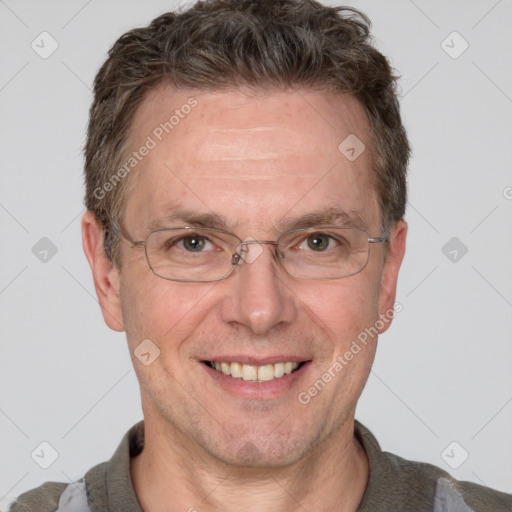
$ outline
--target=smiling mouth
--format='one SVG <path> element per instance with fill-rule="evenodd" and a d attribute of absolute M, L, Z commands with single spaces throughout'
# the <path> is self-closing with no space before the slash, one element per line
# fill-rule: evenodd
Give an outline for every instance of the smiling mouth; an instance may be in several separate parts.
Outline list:
<path fill-rule="evenodd" d="M 281 378 L 298 370 L 306 363 L 304 362 L 282 362 L 260 366 L 237 363 L 238 362 L 223 362 L 203 361 L 206 365 L 227 376 L 237 379 L 253 382 L 266 382 Z"/>

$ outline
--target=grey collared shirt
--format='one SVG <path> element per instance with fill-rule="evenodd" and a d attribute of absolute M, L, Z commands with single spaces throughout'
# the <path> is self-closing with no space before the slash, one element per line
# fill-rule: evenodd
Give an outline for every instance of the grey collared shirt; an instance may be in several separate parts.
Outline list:
<path fill-rule="evenodd" d="M 438 467 L 424 463 L 409 461 L 390 453 L 382 451 L 376 439 L 366 427 L 355 421 L 355 434 L 361 443 L 369 459 L 370 473 L 366 490 L 357 512 L 512 512 L 512 495 L 469 482 L 460 482 Z M 7 512 L 143 512 L 136 495 L 130 473 L 130 458 L 140 454 L 144 445 L 144 423 L 141 421 L 132 427 L 125 435 L 110 461 L 102 463 L 90 469 L 80 481 L 71 484 L 48 482 L 21 495 L 9 508 Z"/>

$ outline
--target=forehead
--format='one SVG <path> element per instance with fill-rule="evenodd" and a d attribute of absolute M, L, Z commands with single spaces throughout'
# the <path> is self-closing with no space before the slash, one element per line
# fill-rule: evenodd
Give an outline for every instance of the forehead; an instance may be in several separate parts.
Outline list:
<path fill-rule="evenodd" d="M 338 148 L 348 136 L 355 137 L 369 149 L 370 145 L 367 119 L 360 104 L 352 96 L 317 91 L 297 90 L 248 94 L 239 90 L 202 92 L 189 90 L 177 92 L 165 86 L 151 91 L 134 116 L 129 143 L 132 152 L 150 146 L 134 169 L 125 209 L 127 221 L 138 222 L 141 228 L 163 215 L 180 209 L 205 214 L 213 214 L 227 219 L 227 224 L 234 228 L 239 223 L 259 221 L 268 230 L 284 217 L 291 218 L 330 207 L 356 213 L 370 224 L 376 219 L 376 200 L 372 181 L 370 151 L 365 151 L 356 159 L 350 159 Z"/>

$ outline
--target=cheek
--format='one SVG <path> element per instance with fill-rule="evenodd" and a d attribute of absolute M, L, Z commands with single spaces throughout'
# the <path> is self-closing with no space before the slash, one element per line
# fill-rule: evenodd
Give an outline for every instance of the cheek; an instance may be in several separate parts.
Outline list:
<path fill-rule="evenodd" d="M 362 331 L 378 319 L 378 288 L 374 285 L 375 281 L 367 278 L 366 274 L 359 274 L 342 280 L 322 283 L 308 292 L 308 300 L 303 301 L 332 340 L 338 345 L 344 345 L 351 342 Z"/>
<path fill-rule="evenodd" d="M 213 285 L 192 286 L 189 284 L 183 285 L 158 278 L 146 278 L 142 281 L 132 280 L 122 282 L 120 291 L 124 325 L 129 344 L 133 348 L 142 340 L 148 338 L 158 345 L 161 350 L 169 348 L 169 340 L 175 340 L 171 344 L 175 348 L 189 335 L 207 313 L 207 298 Z"/>

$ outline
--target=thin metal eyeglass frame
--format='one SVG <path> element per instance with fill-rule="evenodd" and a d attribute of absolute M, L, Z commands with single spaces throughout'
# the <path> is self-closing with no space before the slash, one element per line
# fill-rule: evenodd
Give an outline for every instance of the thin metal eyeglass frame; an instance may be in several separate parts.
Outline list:
<path fill-rule="evenodd" d="M 193 280 L 164 277 L 156 273 L 152 266 L 147 253 L 147 240 L 155 232 L 184 230 L 183 229 L 197 230 L 221 233 L 232 236 L 240 242 L 237 248 L 238 249 L 245 245 L 254 244 L 264 244 L 278 246 L 281 238 L 289 234 L 310 231 L 320 231 L 330 229 L 345 230 L 356 230 L 364 233 L 368 236 L 368 244 L 389 242 L 390 228 L 386 228 L 382 235 L 377 237 L 369 237 L 368 233 L 362 229 L 349 227 L 345 228 L 337 226 L 325 226 L 304 228 L 300 228 L 284 232 L 275 240 L 252 240 L 244 241 L 235 234 L 221 229 L 189 226 L 178 227 L 174 228 L 163 228 L 155 230 L 149 233 L 144 240 L 135 241 L 126 231 L 121 225 L 118 229 L 119 233 L 124 240 L 131 244 L 131 248 L 144 248 L 146 259 L 149 266 L 153 273 L 159 278 L 179 282 L 187 282 L 198 283 L 215 282 L 223 280 L 232 275 L 237 266 L 241 265 L 244 260 L 240 254 L 235 252 L 232 256 L 231 262 L 232 268 L 228 273 L 218 279 L 204 280 Z M 368 256 L 364 266 L 356 272 L 339 277 L 333 278 L 316 278 L 296 277 L 287 270 L 282 262 L 282 258 L 278 252 L 274 250 L 274 255 L 277 259 L 282 269 L 289 275 L 297 279 L 308 280 L 332 280 L 341 279 L 355 275 L 363 271 L 367 266 L 369 259 L 369 249 Z"/>

